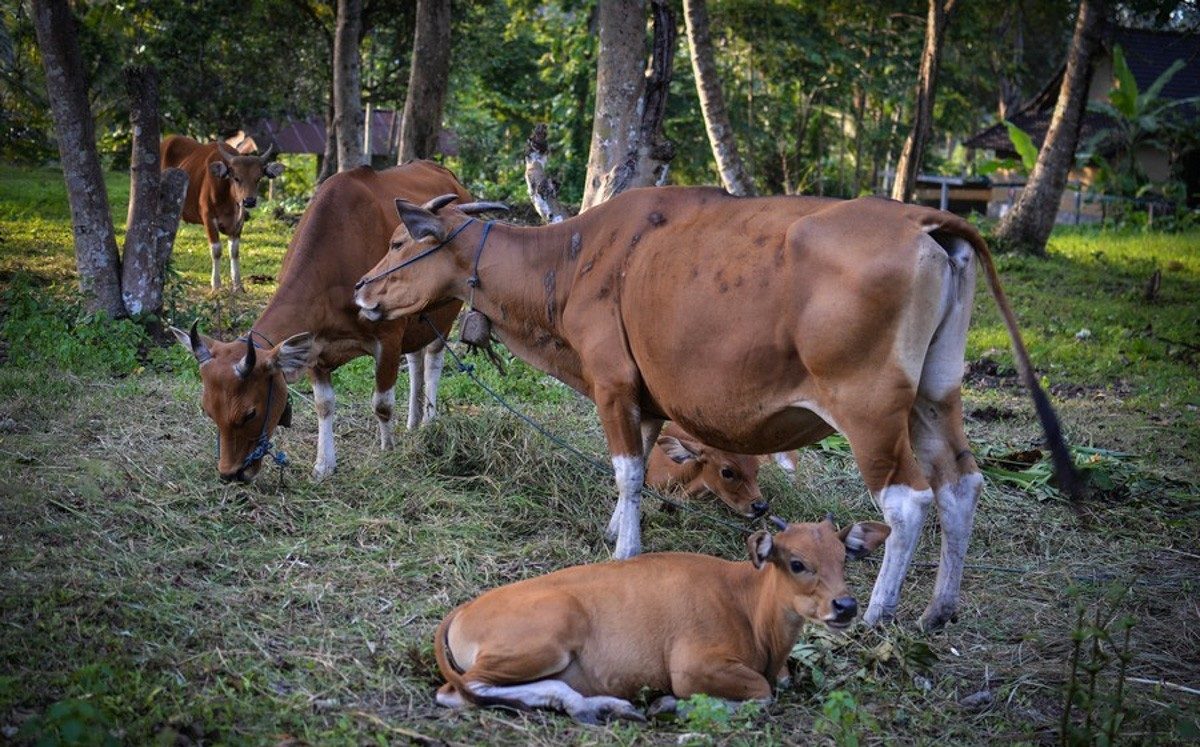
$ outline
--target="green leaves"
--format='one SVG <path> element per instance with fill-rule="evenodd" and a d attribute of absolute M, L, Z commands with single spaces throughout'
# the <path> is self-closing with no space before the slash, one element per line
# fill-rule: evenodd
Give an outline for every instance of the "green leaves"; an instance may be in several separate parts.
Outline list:
<path fill-rule="evenodd" d="M 1004 125 L 1008 131 L 1009 137 L 1021 160 L 1022 165 L 1027 172 L 1032 172 L 1038 158 L 1038 149 L 1033 142 L 1030 135 L 1008 120 L 1003 120 Z"/>

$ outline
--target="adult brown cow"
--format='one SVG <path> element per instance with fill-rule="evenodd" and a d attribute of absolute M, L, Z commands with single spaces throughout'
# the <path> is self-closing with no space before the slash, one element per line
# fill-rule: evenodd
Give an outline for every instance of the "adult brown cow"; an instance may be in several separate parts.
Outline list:
<path fill-rule="evenodd" d="M 283 164 L 269 161 L 274 146 L 261 156 L 243 155 L 222 141 L 203 144 L 184 136 L 172 135 L 162 141 L 160 148 L 162 168 L 178 167 L 187 173 L 189 181 L 181 216 L 183 221 L 203 225 L 209 242 L 212 259 L 211 288 L 216 291 L 221 286 L 220 263 L 221 250 L 220 233 L 228 235 L 232 286 L 235 291 L 242 290 L 239 257 L 240 237 L 247 211 L 257 205 L 259 181 L 263 178 L 274 179 L 284 171 Z"/>
<path fill-rule="evenodd" d="M 665 417 L 712 446 L 749 455 L 783 451 L 814 442 L 836 430 L 847 436 L 861 472 L 892 530 L 865 619 L 872 624 L 891 617 L 929 505 L 935 501 L 942 530 L 941 558 L 932 601 L 921 620 L 926 627 L 942 625 L 956 610 L 963 564 L 982 480 L 963 429 L 960 387 L 977 260 L 981 263 L 1013 341 L 1018 365 L 1031 391 L 1062 477 L 1073 474 L 1053 410 L 1038 386 L 984 240 L 968 222 L 942 211 L 868 197 L 849 201 L 800 197 L 736 198 L 713 188 L 632 189 L 568 221 L 534 228 L 495 224 L 483 246 L 484 226 L 450 207 L 437 211 L 397 201 L 403 224 L 392 238 L 394 251 L 358 284 L 357 301 L 366 317 L 392 319 L 470 294 L 467 277 L 478 276 L 473 303 L 493 321 L 498 336 L 515 354 L 592 398 L 602 422 L 620 493 L 609 529 L 620 559 L 640 552 L 639 507 L 645 455 Z M 419 253 L 429 253 L 419 264 L 383 275 Z"/>
<path fill-rule="evenodd" d="M 203 387 L 202 403 L 206 414 L 218 424 L 220 445 L 218 469 L 223 479 L 251 480 L 259 469 L 273 430 L 285 417 L 287 382 L 308 371 L 319 421 L 318 442 L 314 476 L 321 479 L 337 466 L 333 439 L 334 393 L 331 382 L 332 370 L 364 354 L 376 358 L 374 403 L 382 449 L 391 447 L 394 392 L 401 354 L 408 354 L 410 376 L 409 429 L 433 417 L 443 351 L 429 325 L 401 318 L 378 325 L 361 319 L 353 300 L 354 281 L 385 254 L 388 239 L 398 224 L 392 200 L 397 193 L 418 202 L 451 191 L 450 198 L 470 201 L 470 195 L 450 171 L 428 161 L 416 161 L 380 172 L 363 167 L 335 175 L 324 183 L 300 220 L 283 261 L 276 293 L 245 337 L 235 342 L 221 342 L 173 328 L 176 337 L 198 360 Z M 446 334 L 461 305 L 452 302 L 428 314 L 442 333 Z"/>

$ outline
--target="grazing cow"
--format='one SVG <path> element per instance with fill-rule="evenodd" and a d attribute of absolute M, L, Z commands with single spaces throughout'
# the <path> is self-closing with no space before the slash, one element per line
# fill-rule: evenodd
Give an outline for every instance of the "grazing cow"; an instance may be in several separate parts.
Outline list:
<path fill-rule="evenodd" d="M 608 717 L 642 720 L 642 715 L 629 701 L 645 688 L 668 695 L 664 706 L 697 693 L 738 701 L 771 699 L 773 682 L 783 670 L 804 620 L 819 621 L 836 630 L 850 626 L 858 606 L 844 584 L 844 557 L 864 557 L 886 539 L 890 528 L 877 522 L 858 523 L 839 530 L 830 522 L 788 525 L 775 518 L 783 532 L 758 531 L 747 539 L 750 561 L 734 562 L 691 553 L 651 553 L 629 560 L 579 566 L 494 589 L 452 611 L 439 626 L 434 640 L 437 663 L 446 683 L 436 695 L 442 706 L 501 705 L 523 708 L 559 708 L 582 722 L 594 723 Z"/>
<path fill-rule="evenodd" d="M 240 237 L 247 211 L 257 205 L 259 183 L 262 178 L 274 179 L 283 173 L 284 165 L 269 161 L 274 146 L 261 156 L 245 155 L 223 142 L 203 144 L 185 136 L 173 135 L 163 140 L 160 146 L 162 168 L 180 168 L 186 172 L 189 180 L 181 216 L 183 221 L 204 226 L 210 247 L 212 260 L 211 288 L 216 291 L 221 287 L 220 265 L 221 247 L 219 234 L 228 235 L 232 286 L 235 291 L 242 290 L 239 257 Z"/>
<path fill-rule="evenodd" d="M 737 453 L 760 454 L 799 448 L 838 430 L 847 437 L 864 480 L 892 529 L 865 619 L 872 623 L 891 618 L 930 503 L 936 504 L 943 536 L 934 597 L 921 621 L 928 628 L 949 621 L 957 605 L 963 565 L 982 479 L 963 428 L 960 390 L 977 260 L 983 268 L 1016 350 L 1016 362 L 1031 392 L 1063 485 L 1071 489 L 1072 465 L 1049 401 L 1039 387 L 985 243 L 975 228 L 957 215 L 873 197 L 850 200 L 804 197 L 737 198 L 713 188 L 664 187 L 629 190 L 567 221 L 535 228 L 496 224 L 489 229 L 453 208 L 436 211 L 398 200 L 402 223 L 391 241 L 399 247 L 360 281 L 356 297 L 363 314 L 374 319 L 394 319 L 446 301 L 471 297 L 510 351 L 594 400 L 614 467 L 619 497 L 608 531 L 620 559 L 640 552 L 639 514 L 645 455 L 664 419 L 672 420 L 704 442 Z M 420 264 L 401 267 L 421 252 Z"/>
<path fill-rule="evenodd" d="M 259 449 L 285 417 L 286 383 L 308 371 L 320 425 L 314 476 L 319 479 L 333 472 L 336 464 L 333 435 L 334 393 L 331 382 L 332 370 L 363 354 L 375 357 L 375 393 L 373 399 L 382 449 L 391 447 L 394 392 L 401 354 L 407 354 L 410 374 L 409 429 L 433 417 L 444 351 L 428 324 L 403 318 L 376 325 L 361 318 L 353 301 L 353 286 L 358 277 L 386 253 L 388 240 L 398 223 L 392 199 L 398 193 L 419 201 L 451 191 L 453 199 L 471 199 L 450 171 L 428 161 L 416 161 L 380 172 L 364 167 L 334 175 L 322 185 L 298 224 L 282 263 L 277 292 L 243 339 L 225 343 L 173 328 L 176 337 L 198 360 L 203 387 L 203 411 L 218 424 L 220 447 L 218 469 L 223 479 L 251 480 L 262 464 Z M 429 312 L 429 316 L 443 334 L 447 333 L 461 305 L 453 301 Z"/>
<path fill-rule="evenodd" d="M 732 453 L 706 445 L 671 422 L 665 426 L 646 462 L 646 485 L 661 491 L 666 491 L 678 488 L 685 496 L 692 498 L 711 493 L 740 515 L 752 518 L 763 515 L 769 508 L 759 489 L 757 478 L 760 462 L 759 457 Z"/>

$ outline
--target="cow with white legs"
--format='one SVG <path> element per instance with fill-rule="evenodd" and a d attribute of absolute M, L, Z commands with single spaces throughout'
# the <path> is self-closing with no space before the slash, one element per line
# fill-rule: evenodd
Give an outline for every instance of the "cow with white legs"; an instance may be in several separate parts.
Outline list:
<path fill-rule="evenodd" d="M 283 173 L 284 165 L 270 161 L 273 146 L 260 156 L 244 154 L 223 142 L 201 143 L 185 136 L 173 135 L 163 140 L 160 146 L 161 166 L 164 170 L 171 167 L 183 169 L 188 174 L 188 185 L 181 213 L 182 221 L 203 226 L 207 236 L 212 260 L 211 287 L 215 291 L 221 287 L 220 259 L 221 251 L 220 234 L 228 235 L 232 289 L 242 291 L 240 264 L 240 237 L 248 211 L 257 205 L 259 184 L 263 178 L 274 179 Z"/>
<path fill-rule="evenodd" d="M 381 449 L 392 447 L 394 392 L 402 355 L 407 355 L 410 374 L 408 425 L 411 429 L 434 418 L 444 349 L 433 328 L 447 335 L 461 304 L 448 302 L 424 315 L 375 323 L 361 318 L 353 301 L 354 282 L 388 251 L 388 240 L 398 224 L 393 201 L 397 191 L 418 202 L 441 195 L 468 203 L 471 197 L 451 172 L 429 161 L 416 161 L 378 173 L 365 167 L 337 174 L 324 183 L 298 223 L 282 263 L 277 290 L 260 317 L 238 341 L 220 342 L 191 331 L 172 329 L 181 344 L 196 356 L 203 385 L 202 405 L 205 412 L 218 426 L 220 444 L 218 470 L 224 480 L 251 480 L 261 467 L 262 448 L 285 416 L 287 383 L 306 373 L 310 376 L 318 422 L 317 454 L 313 474 L 319 480 L 335 470 L 333 370 L 363 354 L 375 358 L 375 391 L 371 403 L 378 422 Z"/>
<path fill-rule="evenodd" d="M 450 612 L 435 632 L 435 657 L 446 683 L 435 696 L 442 706 L 491 705 L 562 710 L 585 724 L 613 718 L 644 720 L 630 701 L 644 690 L 664 695 L 651 710 L 670 710 L 676 700 L 700 693 L 733 701 L 769 701 L 804 621 L 814 621 L 838 630 L 848 627 L 857 615 L 857 603 L 844 581 L 844 558 L 866 556 L 888 537 L 887 525 L 866 521 L 838 530 L 831 521 L 791 525 L 772 517 L 780 532 L 757 531 L 746 540 L 750 561 L 734 562 L 692 553 L 651 553 L 629 560 L 573 567 L 494 589 Z"/>
<path fill-rule="evenodd" d="M 1033 397 L 1062 485 L 1071 490 L 1074 471 L 1053 410 L 1035 375 L 986 245 L 973 225 L 950 213 L 871 197 L 847 201 L 809 197 L 738 198 L 712 188 L 663 187 L 631 190 L 562 223 L 536 227 L 481 223 L 452 207 L 434 211 L 401 199 L 396 204 L 402 221 L 391 241 L 399 247 L 359 282 L 356 299 L 364 317 L 391 320 L 469 297 L 514 354 L 594 400 L 606 437 L 620 495 L 609 529 L 617 535 L 615 555 L 624 559 L 640 552 L 640 506 L 645 454 L 663 420 L 672 420 L 705 443 L 736 453 L 761 454 L 795 449 L 838 431 L 846 436 L 864 480 L 892 529 L 865 619 L 874 624 L 892 618 L 929 506 L 937 509 L 943 540 L 934 596 L 921 621 L 927 629 L 950 620 L 957 607 L 964 560 L 982 480 L 963 427 L 961 385 L 976 269 L 982 267 L 1013 343 L 1018 368 Z"/>

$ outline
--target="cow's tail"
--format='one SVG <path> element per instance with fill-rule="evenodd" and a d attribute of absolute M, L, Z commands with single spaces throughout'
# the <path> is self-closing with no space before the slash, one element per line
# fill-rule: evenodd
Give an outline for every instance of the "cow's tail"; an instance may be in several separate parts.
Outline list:
<path fill-rule="evenodd" d="M 1075 500 L 1083 499 L 1083 486 L 1063 437 L 1060 421 L 1045 392 L 1039 383 L 1020 332 L 1015 315 L 1005 294 L 987 243 L 972 224 L 958 216 L 930 209 L 922 218 L 922 225 L 930 233 L 945 232 L 965 240 L 970 243 L 984 271 L 987 283 L 998 307 L 1011 341 L 1019 374 L 1032 397 L 1037 415 L 1045 434 L 1059 488 Z"/>
<path fill-rule="evenodd" d="M 462 676 L 464 672 L 454 659 L 449 644 L 449 631 L 451 623 L 463 607 L 458 607 L 451 611 L 440 624 L 434 636 L 434 649 L 437 665 L 446 683 L 438 692 L 438 701 L 446 705 L 454 705 L 453 700 L 454 696 L 469 702 L 476 702 L 474 695 L 466 686 Z"/>

